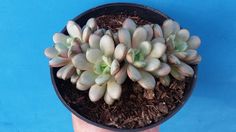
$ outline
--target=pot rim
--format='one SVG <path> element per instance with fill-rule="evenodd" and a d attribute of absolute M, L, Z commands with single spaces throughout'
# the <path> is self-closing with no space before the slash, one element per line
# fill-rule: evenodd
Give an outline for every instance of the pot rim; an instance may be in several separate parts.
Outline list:
<path fill-rule="evenodd" d="M 56 82 L 55 78 L 56 78 L 53 73 L 53 67 L 50 67 L 50 70 L 51 80 L 53 84 L 54 89 L 58 97 L 67 109 L 70 111 L 79 118 L 88 123 L 96 126 L 102 128 L 113 131 L 142 131 L 156 127 L 169 119 L 175 115 L 184 105 L 191 95 L 195 86 L 195 85 L 197 78 L 197 65 L 193 67 L 195 72 L 194 76 L 191 79 L 191 80 L 188 92 L 186 92 L 184 98 L 183 96 L 183 100 L 182 104 L 178 105 L 175 109 L 164 118 L 160 120 L 159 121 L 143 127 L 139 128 L 130 129 L 126 128 L 120 128 L 110 127 L 93 121 L 88 119 L 82 115 L 78 113 L 72 108 L 68 105 L 61 95 L 56 84 Z M 156 14 L 158 14 L 167 18 L 171 18 L 169 17 L 158 10 L 147 6 L 134 3 L 123 3 L 117 2 L 119 3 L 112 3 L 100 5 L 96 7 L 90 9 L 84 12 L 77 16 L 73 19 L 74 21 L 81 18 L 81 17 L 86 15 L 87 14 L 95 11 L 99 9 L 110 7 L 122 6 L 126 6 L 138 8 L 142 8 L 144 10 L 148 10 L 155 13 Z M 66 29 L 65 26 L 61 32 L 66 32 Z"/>

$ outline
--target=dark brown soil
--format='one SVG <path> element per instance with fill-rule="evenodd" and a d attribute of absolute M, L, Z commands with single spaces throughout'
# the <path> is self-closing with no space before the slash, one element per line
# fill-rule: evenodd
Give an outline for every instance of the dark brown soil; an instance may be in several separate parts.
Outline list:
<path fill-rule="evenodd" d="M 100 28 L 103 28 L 112 30 L 114 32 L 115 30 L 116 32 L 118 28 L 122 27 L 122 24 L 126 18 L 130 18 L 135 21 L 138 25 L 143 25 L 151 23 L 147 21 L 140 18 L 141 17 L 135 16 L 128 16 L 124 14 L 120 15 L 104 15 L 96 18 L 96 20 Z"/>
<path fill-rule="evenodd" d="M 184 81 L 178 81 L 172 78 L 171 84 L 169 87 L 165 87 L 159 83 L 157 79 L 157 84 L 155 90 L 153 99 L 146 99 L 152 95 L 153 95 L 153 92 L 149 91 L 146 91 L 138 84 L 127 79 L 125 83 L 122 86 L 122 95 L 120 100 L 116 101 L 112 106 L 108 106 L 102 99 L 95 103 L 91 102 L 88 97 L 88 91 L 83 92 L 76 89 L 75 85 L 71 85 L 70 81 L 65 81 L 58 79 L 57 80 L 60 85 L 58 89 L 62 96 L 71 107 L 76 111 L 82 115 L 90 120 L 109 126 L 119 128 L 139 128 L 156 122 L 161 120 L 170 114 L 172 114 L 179 105 L 183 103 L 183 98 L 189 90 L 189 86 L 193 79 L 188 78 Z M 139 25 L 143 25 L 149 22 L 143 20 L 136 16 L 130 16 L 119 15 L 115 16 L 102 16 L 97 19 L 99 26 L 107 29 L 111 29 L 115 30 L 119 27 L 121 27 L 122 23 L 125 19 L 125 18 L 129 17 L 136 21 Z M 57 70 L 54 70 L 54 74 L 55 74 Z"/>
<path fill-rule="evenodd" d="M 61 81 L 61 89 L 63 89 L 63 93 L 65 93 L 64 97 L 66 101 L 74 109 L 82 115 L 91 120 L 103 124 L 119 128 L 138 128 L 158 121 L 162 119 L 172 112 L 176 107 L 178 105 L 182 103 L 183 95 L 184 97 L 185 87 L 186 83 L 188 83 L 188 79 L 186 82 L 182 81 L 173 80 L 170 87 L 165 87 L 158 82 L 155 90 L 154 91 L 155 94 L 154 99 L 146 99 L 144 96 L 145 90 L 138 84 L 129 80 L 127 80 L 122 86 L 123 90 L 120 100 L 115 102 L 112 106 L 108 106 L 102 99 L 95 103 L 91 102 L 88 97 L 88 92 L 82 92 L 77 90 L 74 85 L 71 84 L 70 81 Z"/>

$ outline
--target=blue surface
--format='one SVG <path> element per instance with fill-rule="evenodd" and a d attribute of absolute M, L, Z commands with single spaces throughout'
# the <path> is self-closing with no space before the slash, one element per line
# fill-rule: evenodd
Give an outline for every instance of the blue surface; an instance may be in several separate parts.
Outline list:
<path fill-rule="evenodd" d="M 58 99 L 52 87 L 49 74 L 48 61 L 43 54 L 44 48 L 52 45 L 52 37 L 53 33 L 61 30 L 68 20 L 74 17 L 82 12 L 95 6 L 111 2 L 118 2 L 115 0 L 93 0 L 89 1 L 69 0 L 0 0 L 0 58 L 1 62 L 0 69 L 0 132 L 67 132 L 72 131 L 71 116 L 69 112 Z M 172 17 L 184 27 L 188 28 L 192 33 L 200 36 L 202 40 L 202 44 L 199 51 L 203 58 L 199 68 L 199 77 L 196 88 L 193 95 L 181 111 L 161 126 L 161 132 L 168 132 L 178 131 L 185 132 L 236 132 L 236 103 L 235 99 L 236 87 L 236 57 L 236 1 L 232 0 L 206 0 L 202 1 L 196 0 L 150 0 L 146 1 L 130 0 L 128 2 L 134 2 L 147 5 L 158 9 Z"/>

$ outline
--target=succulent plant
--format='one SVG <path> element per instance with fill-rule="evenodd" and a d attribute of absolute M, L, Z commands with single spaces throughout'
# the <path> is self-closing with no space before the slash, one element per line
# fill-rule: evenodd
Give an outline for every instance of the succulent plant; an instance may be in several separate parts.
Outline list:
<path fill-rule="evenodd" d="M 99 100 L 103 97 L 105 102 L 110 105 L 121 96 L 122 89 L 121 85 L 125 82 L 127 76 L 133 81 L 139 83 L 142 87 L 150 92 L 152 92 L 156 85 L 156 78 L 164 85 L 167 86 L 170 84 L 170 75 L 172 75 L 175 79 L 180 80 L 193 76 L 194 71 L 190 65 L 199 63 L 201 59 L 196 50 L 199 46 L 201 41 L 197 36 L 190 36 L 189 30 L 181 29 L 178 23 L 172 20 L 167 20 L 163 23 L 162 27 L 157 24 L 148 24 L 140 26 L 137 26 L 135 22 L 128 18 L 123 22 L 122 27 L 118 31 L 114 33 L 110 30 L 106 30 L 102 28 L 98 28 L 97 24 L 94 18 L 90 18 L 82 29 L 73 21 L 68 21 L 66 28 L 69 35 L 67 35 L 60 33 L 55 33 L 53 37 L 54 47 L 48 48 L 45 51 L 45 55 L 50 59 L 49 64 L 52 67 L 56 67 L 60 68 L 57 72 L 57 77 L 65 80 L 70 78 L 70 81 L 75 84 L 77 89 L 82 91 L 89 90 L 89 97 L 92 102 L 95 102 Z"/>
<path fill-rule="evenodd" d="M 118 32 L 119 41 L 125 44 L 129 49 L 126 55 L 126 60 L 128 63 L 127 69 L 127 73 L 129 77 L 132 81 L 137 81 L 143 88 L 148 89 L 154 89 L 154 88 L 156 84 L 155 77 L 156 74 L 153 73 L 159 73 L 163 75 L 168 75 L 170 71 L 170 67 L 165 63 L 161 63 L 160 59 L 164 54 L 166 49 L 166 45 L 159 40 L 155 40 L 156 37 L 159 37 L 161 30 L 161 28 L 157 25 L 149 24 L 145 24 L 147 25 L 137 27 L 137 26 L 134 21 L 128 18 L 124 21 L 123 26 Z"/>
<path fill-rule="evenodd" d="M 46 48 L 44 54 L 50 59 L 49 64 L 52 67 L 61 67 L 57 72 L 57 77 L 65 80 L 70 78 L 71 76 L 71 82 L 74 83 L 76 78 L 78 78 L 80 71 L 73 66 L 72 61 L 72 57 L 79 53 L 84 52 L 85 52 L 88 47 L 88 39 L 92 33 L 94 31 L 97 29 L 97 25 L 95 20 L 96 19 L 92 18 L 87 21 L 86 25 L 82 30 L 80 26 L 73 21 L 68 21 L 66 28 L 69 35 L 67 35 L 60 33 L 56 33 L 53 35 L 54 47 Z"/>
<path fill-rule="evenodd" d="M 85 53 L 80 53 L 75 56 L 72 58 L 72 62 L 76 68 L 82 71 L 82 72 L 76 84 L 77 89 L 82 90 L 88 90 L 89 88 L 89 97 L 91 101 L 95 102 L 97 101 L 104 96 L 104 99 L 107 104 L 111 104 L 116 100 L 120 98 L 122 87 L 121 89 L 121 84 L 125 81 L 126 77 L 126 73 L 124 69 L 126 69 L 126 66 L 121 67 L 120 62 L 122 62 L 124 58 L 120 56 L 125 56 L 126 52 L 126 48 L 124 45 L 120 44 L 115 47 L 115 43 L 112 37 L 106 34 L 105 34 L 93 46 L 89 43 L 90 46 Z"/>
<path fill-rule="evenodd" d="M 163 35 L 165 42 L 167 46 L 166 57 L 165 61 L 171 66 L 171 74 L 175 79 L 179 80 L 183 80 L 186 78 L 184 77 L 189 77 L 193 76 L 194 72 L 194 71 L 191 66 L 187 65 L 190 64 L 197 64 L 201 61 L 201 57 L 196 50 L 200 45 L 201 41 L 199 37 L 197 36 L 191 36 L 190 38 L 190 32 L 186 29 L 180 29 L 180 27 L 178 23 L 174 21 L 169 19 L 164 22 L 162 26 Z"/>

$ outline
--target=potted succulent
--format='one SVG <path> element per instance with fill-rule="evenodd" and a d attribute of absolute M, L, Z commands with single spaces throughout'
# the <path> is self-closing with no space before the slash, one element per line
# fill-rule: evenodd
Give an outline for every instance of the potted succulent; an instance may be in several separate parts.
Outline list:
<path fill-rule="evenodd" d="M 110 4 L 97 7 L 90 10 L 69 21 L 63 31 L 53 35 L 54 46 L 50 48 L 45 49 L 45 55 L 50 59 L 49 63 L 51 72 L 52 81 L 56 92 L 60 99 L 69 110 L 74 114 L 87 122 L 100 127 L 116 131 L 131 131 L 129 130 L 139 131 L 155 127 L 174 115 L 184 104 L 191 94 L 196 79 L 197 65 L 201 60 L 201 56 L 196 51 L 201 42 L 198 36 L 190 36 L 189 30 L 181 28 L 179 24 L 165 15 L 156 10 L 141 5 L 122 3 Z"/>

